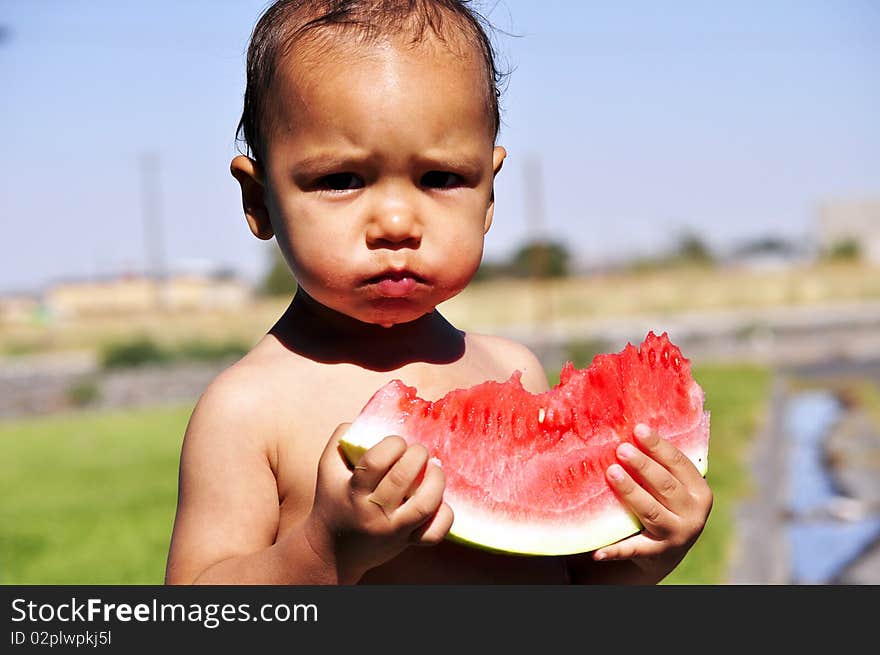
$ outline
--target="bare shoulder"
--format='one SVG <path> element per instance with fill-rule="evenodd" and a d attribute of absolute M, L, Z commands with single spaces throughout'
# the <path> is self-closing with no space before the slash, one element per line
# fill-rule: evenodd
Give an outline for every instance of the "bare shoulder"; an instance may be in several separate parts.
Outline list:
<path fill-rule="evenodd" d="M 271 431 L 272 422 L 269 413 L 265 411 L 269 396 L 267 389 L 269 385 L 261 370 L 247 356 L 218 374 L 203 391 L 192 412 L 184 439 L 184 448 L 196 441 L 210 441 L 213 448 L 236 447 L 246 442 L 253 446 L 257 446 L 258 435 L 264 436 Z"/>
<path fill-rule="evenodd" d="M 193 582 L 210 564 L 272 544 L 278 525 L 279 508 L 275 476 L 277 464 L 277 419 L 273 414 L 270 398 L 271 376 L 258 363 L 259 359 L 246 357 L 223 371 L 207 387 L 194 408 L 184 436 L 180 461 L 178 504 L 165 580 L 171 583 Z"/>
<path fill-rule="evenodd" d="M 518 370 L 522 372 L 522 384 L 528 390 L 534 393 L 539 393 L 549 389 L 546 373 L 543 366 L 538 358 L 526 345 L 510 339 L 498 336 L 468 333 L 467 338 L 469 347 L 477 358 L 484 360 L 482 364 L 495 373 L 495 379 L 507 379 L 514 371 Z"/>

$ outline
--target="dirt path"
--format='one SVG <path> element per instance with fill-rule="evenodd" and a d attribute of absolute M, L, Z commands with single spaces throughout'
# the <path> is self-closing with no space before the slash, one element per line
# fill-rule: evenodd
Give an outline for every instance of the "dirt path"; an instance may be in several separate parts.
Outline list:
<path fill-rule="evenodd" d="M 784 530 L 784 504 L 786 480 L 783 474 L 786 469 L 785 461 L 784 414 L 788 382 L 783 376 L 777 376 L 772 386 L 767 419 L 753 442 L 749 458 L 749 463 L 754 485 L 753 493 L 736 511 L 736 540 L 733 547 L 732 563 L 728 579 L 729 584 L 788 584 L 789 557 Z"/>

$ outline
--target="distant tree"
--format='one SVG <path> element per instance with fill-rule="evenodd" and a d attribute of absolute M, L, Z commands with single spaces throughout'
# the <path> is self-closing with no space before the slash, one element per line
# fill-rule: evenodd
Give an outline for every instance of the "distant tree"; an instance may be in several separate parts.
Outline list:
<path fill-rule="evenodd" d="M 506 262 L 501 262 L 484 259 L 473 278 L 473 282 L 480 282 L 507 276 L 511 276 L 510 265 Z"/>
<path fill-rule="evenodd" d="M 714 261 L 714 257 L 710 249 L 701 236 L 691 231 L 685 231 L 680 236 L 672 257 L 672 259 L 684 264 L 712 264 Z"/>
<path fill-rule="evenodd" d="M 297 288 L 297 283 L 277 245 L 273 245 L 269 252 L 269 262 L 268 269 L 260 285 L 260 291 L 263 295 L 270 296 L 292 296 L 295 292 Z"/>
<path fill-rule="evenodd" d="M 735 254 L 742 256 L 757 255 L 788 255 L 797 251 L 797 247 L 792 243 L 781 237 L 769 236 L 763 236 L 744 242 L 735 248 Z"/>
<path fill-rule="evenodd" d="M 548 278 L 567 277 L 570 272 L 570 255 L 566 247 L 560 243 L 548 241 L 532 241 L 521 246 L 514 254 L 510 262 L 510 270 L 513 275 L 525 277 L 530 276 L 542 278 Z"/>
<path fill-rule="evenodd" d="M 862 253 L 861 244 L 855 239 L 851 238 L 837 241 L 830 246 L 825 253 L 825 258 L 834 261 L 857 261 L 861 259 Z"/>

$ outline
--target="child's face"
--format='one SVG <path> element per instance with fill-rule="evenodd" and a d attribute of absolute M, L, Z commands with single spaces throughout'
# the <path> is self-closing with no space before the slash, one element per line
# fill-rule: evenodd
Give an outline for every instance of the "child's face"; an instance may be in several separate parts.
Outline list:
<path fill-rule="evenodd" d="M 505 155 L 503 148 L 495 148 L 485 101 L 486 82 L 474 56 L 469 63 L 435 40 L 414 47 L 394 42 L 368 46 L 350 44 L 321 52 L 307 61 L 282 61 L 267 108 L 267 144 L 264 155 L 265 207 L 272 224 L 269 230 L 249 215 L 253 232 L 264 238 L 273 232 L 301 288 L 320 303 L 362 321 L 387 326 L 416 319 L 463 289 L 473 276 L 482 256 L 483 238 L 492 221 L 492 183 Z"/>

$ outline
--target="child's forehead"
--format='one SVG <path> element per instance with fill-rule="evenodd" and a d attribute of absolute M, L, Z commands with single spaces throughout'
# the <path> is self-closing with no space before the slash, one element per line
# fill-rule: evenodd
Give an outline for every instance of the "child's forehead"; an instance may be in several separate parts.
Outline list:
<path fill-rule="evenodd" d="M 479 52 L 462 36 L 445 37 L 427 31 L 416 37 L 405 32 L 373 34 L 366 36 L 353 28 L 343 29 L 336 28 L 321 29 L 300 37 L 280 54 L 276 66 L 278 70 L 292 75 L 294 82 L 313 78 L 308 73 L 327 64 L 339 65 L 348 62 L 355 63 L 362 60 L 380 60 L 395 54 L 415 57 L 427 64 L 435 63 L 454 66 L 463 75 L 481 75 L 481 83 L 485 84 L 486 80 Z"/>
<path fill-rule="evenodd" d="M 477 53 L 460 39 L 455 41 L 426 34 L 416 42 L 407 34 L 382 35 L 365 40 L 345 30 L 336 30 L 331 34 L 301 40 L 290 47 L 276 62 L 276 72 L 270 89 L 265 120 L 270 123 L 286 114 L 293 99 L 295 104 L 339 89 L 340 81 L 351 86 L 365 83 L 375 83 L 377 90 L 387 83 L 386 75 L 392 70 L 396 83 L 424 89 L 426 79 L 435 72 L 454 71 L 456 83 L 472 87 L 471 99 L 481 110 L 485 109 L 487 129 L 491 129 L 491 118 L 487 102 L 488 86 L 486 74 Z M 433 94 L 435 103 L 442 104 L 447 96 L 439 89 Z M 401 61 L 412 62 L 415 66 L 396 66 Z"/>
<path fill-rule="evenodd" d="M 450 69 L 469 87 L 475 104 L 482 103 L 481 121 L 487 124 L 493 143 L 497 137 L 500 125 L 498 82 L 505 76 L 496 69 L 494 50 L 485 29 L 484 19 L 470 8 L 466 2 L 427 0 L 276 0 L 257 22 L 248 47 L 246 85 L 243 110 L 237 132 L 257 161 L 264 159 L 272 134 L 278 127 L 289 131 L 295 126 L 283 105 L 291 96 L 296 99 L 298 84 L 324 85 L 325 81 L 314 71 L 321 71 L 328 62 L 337 65 L 334 74 L 341 73 L 339 65 L 375 56 L 378 51 L 390 48 L 418 54 L 424 62 L 443 61 L 449 70 L 434 67 L 448 78 Z M 401 84 L 407 86 L 413 75 L 401 75 Z"/>

